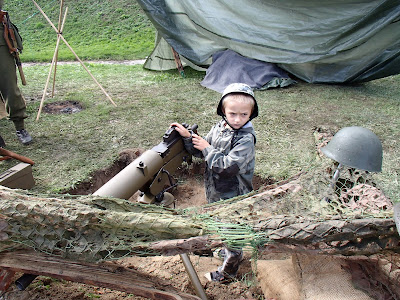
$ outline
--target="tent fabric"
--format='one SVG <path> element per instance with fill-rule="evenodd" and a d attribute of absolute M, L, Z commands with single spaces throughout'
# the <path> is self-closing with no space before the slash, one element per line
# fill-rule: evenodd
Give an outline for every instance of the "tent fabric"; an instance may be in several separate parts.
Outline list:
<path fill-rule="evenodd" d="M 238 82 L 245 83 L 254 89 L 262 90 L 274 87 L 284 87 L 296 82 L 291 79 L 287 73 L 274 64 L 244 57 L 231 50 L 226 50 L 214 53 L 212 63 L 206 72 L 206 74 L 201 84 L 203 86 L 216 91 L 222 93 L 226 86 L 232 83 Z"/>
<path fill-rule="evenodd" d="M 207 67 L 213 54 L 228 49 L 232 50 L 245 57 L 277 64 L 283 69 L 299 78 L 309 82 L 358 82 L 371 80 L 400 73 L 400 2 L 396 0 L 291 0 L 284 1 L 268 0 L 252 0 L 248 1 L 230 0 L 196 0 L 186 1 L 164 0 L 137 0 L 162 37 L 158 41 L 165 40 L 164 44 L 159 42 L 156 47 L 172 47 L 187 61 L 201 67 Z M 165 56 L 150 56 L 147 68 L 157 69 L 157 61 L 174 57 L 167 52 Z"/>
<path fill-rule="evenodd" d="M 151 53 L 144 63 L 143 67 L 150 70 L 157 70 L 159 71 L 175 69 L 177 67 L 172 51 L 171 46 L 162 38 L 160 34 L 157 33 L 156 38 L 156 46 Z M 191 62 L 184 57 L 180 56 L 181 62 L 184 67 L 189 66 L 194 69 L 198 71 L 206 71 L 208 67 L 202 67 L 195 64 Z M 211 62 L 211 58 L 205 65 L 208 66 Z"/>

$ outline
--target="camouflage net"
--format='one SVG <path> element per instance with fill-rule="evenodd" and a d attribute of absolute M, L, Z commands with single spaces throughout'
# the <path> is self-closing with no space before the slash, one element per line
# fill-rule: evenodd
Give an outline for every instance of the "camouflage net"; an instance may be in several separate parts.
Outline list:
<path fill-rule="evenodd" d="M 395 223 L 393 219 L 392 204 L 375 184 L 372 175 L 350 169 L 342 170 L 337 181 L 332 185 L 332 168 L 313 168 L 279 185 L 269 186 L 252 194 L 218 202 L 213 204 L 182 210 L 135 203 L 120 199 L 89 196 L 72 196 L 58 195 L 54 197 L 34 195 L 22 191 L 0 188 L 0 251 L 31 248 L 35 250 L 70 258 L 95 261 L 133 255 L 175 254 L 188 251 L 187 247 L 179 248 L 181 244 L 193 242 L 190 249 L 198 250 L 224 243 L 235 248 L 250 247 L 254 249 L 314 251 L 318 252 L 344 254 L 348 255 L 377 253 L 383 250 L 398 250 L 400 245 Z M 173 241 L 167 252 L 163 251 L 162 241 Z"/>
<path fill-rule="evenodd" d="M 20 191 L 0 188 L 0 200 L 0 251 L 31 248 L 42 252 L 91 261 L 102 259 L 116 258 L 131 254 L 132 245 L 165 239 L 175 239 L 185 237 L 202 235 L 202 228 L 189 219 L 178 216 L 174 211 L 155 206 L 148 206 L 131 203 L 125 200 L 96 198 L 88 196 L 77 197 L 49 198 L 26 194 Z"/>
<path fill-rule="evenodd" d="M 400 250 L 399 236 L 393 217 L 393 203 L 384 193 L 375 174 L 344 167 L 334 176 L 336 169 L 335 163 L 319 154 L 312 166 L 286 181 L 265 187 L 250 194 L 204 206 L 187 209 L 171 209 L 158 206 L 133 203 L 125 200 L 94 196 L 38 195 L 0 187 L 0 252 L 18 249 L 30 249 L 64 257 L 89 261 L 96 261 L 134 255 L 169 255 L 210 248 L 223 244 L 236 248 L 264 249 L 281 251 L 309 251 L 350 255 L 359 254 L 373 254 L 385 250 Z M 318 148 L 326 143 L 325 137 L 318 132 L 316 142 Z"/>
<path fill-rule="evenodd" d="M 96 262 L 130 256 L 172 255 L 210 249 L 224 245 L 253 251 L 254 259 L 276 252 L 303 254 L 322 254 L 344 256 L 354 284 L 366 291 L 374 298 L 384 295 L 384 299 L 400 299 L 399 283 L 400 279 L 400 237 L 393 219 L 393 202 L 386 196 L 378 175 L 346 167 L 339 169 L 335 163 L 319 154 L 313 164 L 292 178 L 263 188 L 250 194 L 203 206 L 186 209 L 171 209 L 159 206 L 141 204 L 107 197 L 59 195 L 41 195 L 0 187 L 0 253 L 24 249 L 36 251 L 71 259 Z M 324 145 L 325 141 L 317 140 L 317 148 Z"/>

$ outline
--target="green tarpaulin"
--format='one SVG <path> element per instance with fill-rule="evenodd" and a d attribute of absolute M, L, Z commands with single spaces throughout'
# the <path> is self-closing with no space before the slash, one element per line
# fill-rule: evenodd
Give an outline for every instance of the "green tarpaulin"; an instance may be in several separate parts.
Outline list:
<path fill-rule="evenodd" d="M 207 68 L 211 63 L 212 55 L 218 51 L 230 49 L 246 57 L 277 64 L 283 69 L 299 78 L 309 82 L 331 82 L 335 83 L 367 81 L 400 73 L 400 1 L 356 0 L 296 0 L 280 1 L 264 0 L 260 1 L 218 0 L 189 0 L 185 1 L 167 0 L 137 0 L 156 28 L 159 34 L 155 49 L 146 62 L 145 68 L 160 70 L 176 68 L 170 46 L 174 48 L 180 55 L 184 63 L 194 68 L 201 67 Z"/>

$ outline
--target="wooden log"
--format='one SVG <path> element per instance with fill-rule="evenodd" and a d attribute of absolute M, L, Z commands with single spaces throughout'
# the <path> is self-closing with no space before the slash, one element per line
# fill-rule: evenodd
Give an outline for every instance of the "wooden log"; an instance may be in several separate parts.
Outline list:
<path fill-rule="evenodd" d="M 139 272 L 116 265 L 108 263 L 98 264 L 93 264 L 68 260 L 53 256 L 42 254 L 32 251 L 19 251 L 17 252 L 6 252 L 1 254 L 0 261 L 0 267 L 7 272 L 8 277 L 16 272 L 21 272 L 29 274 L 40 275 L 107 288 L 122 291 L 151 299 L 180 300 L 180 299 L 193 300 L 200 300 L 197 296 L 187 294 L 175 289 L 166 281 L 159 278 L 152 278 Z"/>
<path fill-rule="evenodd" d="M 0 267 L 0 292 L 4 292 L 7 291 L 13 280 L 14 274 L 15 276 L 15 271 L 10 269 L 4 269 Z"/>

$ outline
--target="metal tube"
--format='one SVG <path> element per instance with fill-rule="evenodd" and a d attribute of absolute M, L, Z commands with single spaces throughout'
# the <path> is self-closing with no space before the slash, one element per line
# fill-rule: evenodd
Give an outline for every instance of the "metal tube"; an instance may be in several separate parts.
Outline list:
<path fill-rule="evenodd" d="M 128 165 L 93 194 L 93 195 L 113 197 L 123 199 L 128 199 L 153 177 L 160 169 L 163 165 L 163 160 L 157 152 L 150 150 L 148 150 Z"/>
<path fill-rule="evenodd" d="M 340 173 L 340 172 L 343 167 L 341 163 L 339 163 L 333 176 L 331 185 L 333 189 L 339 177 Z"/>
<path fill-rule="evenodd" d="M 340 163 L 339 163 L 332 178 L 332 180 L 330 184 L 328 189 L 332 189 L 333 191 L 335 190 L 335 186 L 338 179 L 341 171 L 343 167 L 344 166 Z M 331 202 L 329 198 L 328 197 L 324 197 L 324 200 L 329 203 L 330 202 Z"/>
<path fill-rule="evenodd" d="M 190 259 L 186 253 L 182 254 L 180 254 L 181 259 L 185 267 L 187 273 L 195 289 L 197 296 L 201 298 L 203 300 L 207 300 L 207 297 L 203 288 L 202 284 L 201 284 L 197 274 L 190 260 Z"/>

